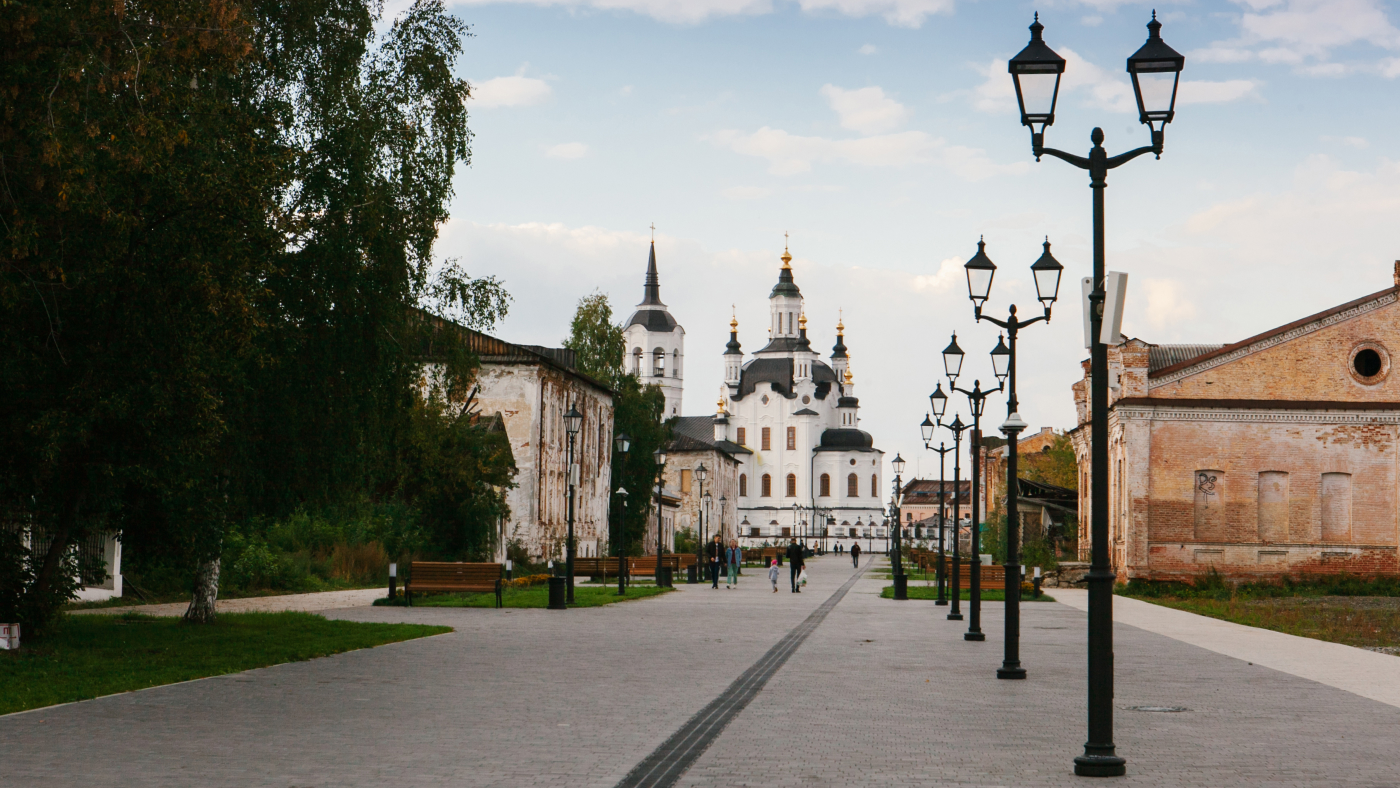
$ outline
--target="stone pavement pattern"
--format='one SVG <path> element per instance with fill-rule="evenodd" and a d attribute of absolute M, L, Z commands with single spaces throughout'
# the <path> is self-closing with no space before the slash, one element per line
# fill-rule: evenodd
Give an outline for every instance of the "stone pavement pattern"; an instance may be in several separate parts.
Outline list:
<path fill-rule="evenodd" d="M 811 562 L 812 587 L 805 594 L 772 593 L 752 571 L 738 591 L 692 586 L 660 598 L 565 612 L 533 610 L 360 608 L 329 613 L 344 619 L 446 623 L 458 629 L 447 635 L 0 718 L 6 763 L 0 783 L 31 786 L 612 786 L 822 602 L 851 574 L 848 560 L 834 557 Z M 985 643 L 962 641 L 966 622 L 948 622 L 931 602 L 879 600 L 883 579 L 863 578 L 679 782 L 683 786 L 1099 785 L 1069 773 L 1084 738 L 1084 614 L 1060 603 L 1024 604 L 1022 656 L 1031 676 L 1025 683 L 995 680 L 1001 653 L 1000 603 L 984 605 Z M 1119 623 L 1117 637 L 1117 742 L 1130 774 L 1113 785 L 1188 786 L 1398 786 L 1400 776 L 1400 709 Z M 1162 714 L 1121 710 L 1134 705 L 1185 706 L 1190 712 Z"/>

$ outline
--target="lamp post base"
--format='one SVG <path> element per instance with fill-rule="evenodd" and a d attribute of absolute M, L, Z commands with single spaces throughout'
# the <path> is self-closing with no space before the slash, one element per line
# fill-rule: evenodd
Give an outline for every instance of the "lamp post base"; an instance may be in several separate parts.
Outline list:
<path fill-rule="evenodd" d="M 985 641 L 986 638 L 984 633 L 979 631 L 980 632 L 968 632 L 964 633 L 964 639 L 967 641 L 979 641 L 977 642 Z"/>
<path fill-rule="evenodd" d="M 935 601 L 935 605 L 940 606 L 946 606 L 950 603 L 945 599 L 939 599 Z"/>
<path fill-rule="evenodd" d="M 895 600 L 907 600 L 907 575 L 896 575 L 893 579 L 893 594 Z"/>
<path fill-rule="evenodd" d="M 963 615 L 960 613 L 951 613 L 947 615 L 947 619 L 950 620 L 959 621 L 963 620 Z"/>
<path fill-rule="evenodd" d="M 1074 771 L 1077 776 L 1102 777 L 1109 777 L 1124 776 L 1126 772 L 1126 762 L 1124 758 L 1114 755 L 1085 755 L 1074 758 L 1075 764 Z"/>
<path fill-rule="evenodd" d="M 997 679 L 1024 680 L 1027 676 L 1027 671 L 1022 667 L 1017 665 L 1015 666 L 1003 666 L 997 670 Z"/>

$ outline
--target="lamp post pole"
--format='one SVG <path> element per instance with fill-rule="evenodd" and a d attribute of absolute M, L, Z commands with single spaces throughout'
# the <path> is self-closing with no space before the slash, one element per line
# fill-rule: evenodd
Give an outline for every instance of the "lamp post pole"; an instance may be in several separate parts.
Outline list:
<path fill-rule="evenodd" d="M 973 391 L 957 388 L 954 382 L 950 381 L 950 390 L 967 395 L 973 418 L 971 430 L 971 459 L 972 463 L 970 504 L 971 516 L 970 559 L 970 585 L 969 628 L 963 637 L 969 641 L 985 641 L 985 635 L 980 628 L 981 581 L 980 576 L 980 510 L 978 496 L 980 488 L 980 459 L 981 441 L 980 420 L 987 397 L 1002 390 L 1002 386 L 984 391 L 980 389 L 980 381 L 975 379 Z"/>
<path fill-rule="evenodd" d="M 1108 171 L 1147 153 L 1162 156 L 1165 126 L 1174 119 L 1174 106 L 1185 59 L 1162 40 L 1154 10 L 1146 43 L 1127 60 L 1141 123 L 1149 127 L 1153 144 L 1110 157 L 1102 145 L 1105 136 L 1100 128 L 1093 129 L 1090 138 L 1093 146 L 1087 158 L 1044 147 L 1045 130 L 1052 124 L 1060 80 L 1067 63 L 1043 42 L 1043 27 L 1036 18 L 1030 28 L 1032 36 L 1027 46 L 1008 63 L 1020 106 L 1022 124 L 1031 130 L 1033 156 L 1051 155 L 1089 172 L 1093 197 L 1093 275 L 1089 299 L 1091 366 L 1091 529 L 1092 563 L 1088 578 L 1089 589 L 1088 638 L 1088 737 L 1083 754 L 1075 759 L 1075 774 L 1082 776 L 1120 776 L 1125 774 L 1125 760 L 1117 755 L 1112 738 L 1113 660 L 1112 648 L 1112 586 L 1116 579 L 1108 551 L 1108 380 L 1107 348 L 1102 333 L 1105 274 L 1104 225 L 1104 193 Z M 1148 96 L 1144 96 L 1143 83 L 1149 85 Z"/>
<path fill-rule="evenodd" d="M 899 600 L 907 600 L 907 577 L 904 573 L 902 563 L 902 527 L 900 507 L 900 502 L 902 495 L 902 472 L 906 464 L 898 453 L 891 464 L 895 474 L 894 483 L 894 493 L 891 500 L 890 511 L 892 516 L 894 529 L 893 556 L 893 577 L 894 599 Z"/>
<path fill-rule="evenodd" d="M 945 526 L 946 517 L 945 498 L 945 455 L 955 450 L 940 443 L 937 449 L 926 443 L 926 447 L 940 455 L 940 472 L 938 522 L 938 556 L 936 580 L 938 596 L 935 605 L 946 606 L 948 602 L 946 595 L 946 572 L 944 551 L 946 547 Z"/>
<path fill-rule="evenodd" d="M 568 440 L 567 472 L 568 477 L 567 526 L 566 561 L 567 589 L 566 604 L 572 604 L 574 600 L 574 581 L 575 537 L 574 527 L 575 521 L 575 499 L 576 471 L 574 461 L 574 452 L 575 440 L 581 427 L 582 416 L 577 410 L 573 404 L 564 416 Z"/>
<path fill-rule="evenodd" d="M 962 433 L 967 427 L 961 422 L 960 416 L 955 415 L 953 422 L 942 426 L 954 434 L 954 450 L 955 466 L 954 471 L 953 512 L 954 516 L 953 531 L 953 567 L 950 591 L 952 606 L 947 618 L 959 621 L 963 620 L 960 601 L 961 593 L 960 586 L 961 582 L 960 521 L 960 469 Z"/>
<path fill-rule="evenodd" d="M 666 455 L 663 449 L 657 449 L 653 455 L 657 467 L 655 481 L 655 493 L 657 520 L 657 544 L 655 576 L 656 585 L 665 587 L 669 587 L 670 583 L 663 583 L 665 576 L 662 564 L 664 557 L 663 530 L 663 496 L 664 468 L 666 460 Z"/>
<path fill-rule="evenodd" d="M 626 547 L 624 543 L 624 526 L 625 508 L 628 492 L 624 487 L 618 486 L 616 493 L 620 499 L 617 513 L 614 517 L 614 534 L 611 540 L 613 556 L 618 560 L 618 595 L 625 595 L 626 571 L 625 567 L 626 557 Z M 625 433 L 618 433 L 614 438 L 614 469 L 616 469 L 616 461 L 620 457 L 624 470 L 626 466 L 626 460 L 630 450 L 630 437 Z"/>

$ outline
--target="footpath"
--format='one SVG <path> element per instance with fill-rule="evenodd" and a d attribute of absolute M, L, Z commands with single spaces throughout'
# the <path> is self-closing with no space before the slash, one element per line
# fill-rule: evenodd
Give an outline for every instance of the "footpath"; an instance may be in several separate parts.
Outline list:
<path fill-rule="evenodd" d="M 315 612 L 369 606 L 376 599 L 386 596 L 385 588 L 377 588 L 301 594 L 225 599 L 216 600 L 216 611 L 223 613 L 256 612 Z M 181 617 L 189 607 L 189 602 L 84 609 L 69 612 L 74 615 L 94 614 L 117 615 L 130 612 L 159 617 Z"/>

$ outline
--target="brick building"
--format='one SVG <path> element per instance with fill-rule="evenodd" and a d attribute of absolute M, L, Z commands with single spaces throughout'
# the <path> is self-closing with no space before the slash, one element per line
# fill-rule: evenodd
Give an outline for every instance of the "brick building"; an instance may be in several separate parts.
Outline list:
<path fill-rule="evenodd" d="M 1390 348 L 1400 349 L 1400 264 L 1396 263 L 1395 286 L 1229 345 L 1154 345 L 1136 338 L 1110 350 L 1109 474 L 1111 559 L 1120 578 L 1173 579 L 1201 574 L 1213 567 L 1229 577 L 1316 573 L 1396 574 L 1400 513 L 1400 456 L 1396 446 L 1400 424 L 1400 376 L 1392 380 Z M 1080 475 L 1080 557 L 1087 561 L 1089 546 L 1089 363 L 1084 361 L 1085 379 L 1073 384 L 1079 426 L 1072 434 Z"/>

